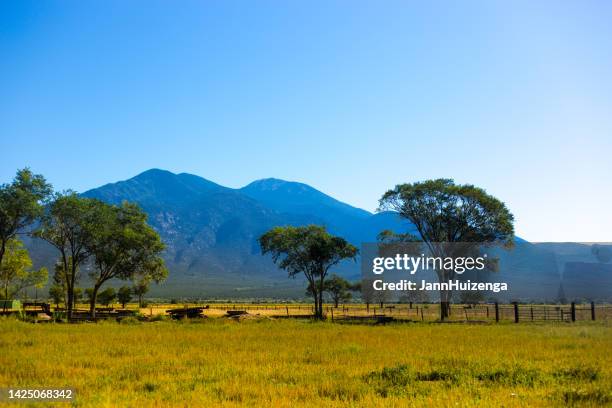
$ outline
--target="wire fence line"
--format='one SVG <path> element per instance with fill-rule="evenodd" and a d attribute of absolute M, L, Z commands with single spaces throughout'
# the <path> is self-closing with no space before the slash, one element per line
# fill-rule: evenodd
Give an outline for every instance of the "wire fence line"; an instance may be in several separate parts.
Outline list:
<path fill-rule="evenodd" d="M 517 322 L 558 321 L 581 321 L 612 320 L 612 305 L 604 304 L 578 304 L 574 303 L 557 305 L 537 304 L 521 304 L 517 303 L 507 304 L 489 303 L 491 304 L 450 304 L 450 321 L 494 322 L 511 321 Z M 440 304 L 359 304 L 353 303 L 336 306 L 332 304 L 324 304 L 324 312 L 327 318 L 333 320 L 361 320 L 386 318 L 387 320 L 432 321 L 438 320 L 440 315 Z M 209 310 L 224 311 L 234 311 L 238 310 L 254 314 L 266 314 L 273 317 L 310 317 L 314 311 L 313 306 L 305 304 L 248 304 L 244 303 L 226 304 L 212 304 L 205 304 Z M 178 308 L 190 306 L 186 305 L 171 305 Z"/>

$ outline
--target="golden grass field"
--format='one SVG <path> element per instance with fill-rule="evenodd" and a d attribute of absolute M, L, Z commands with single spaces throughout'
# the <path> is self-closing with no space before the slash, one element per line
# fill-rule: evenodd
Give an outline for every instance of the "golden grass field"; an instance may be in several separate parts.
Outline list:
<path fill-rule="evenodd" d="M 602 322 L 478 325 L 415 323 L 380 326 L 339 324 L 328 322 L 265 319 L 240 322 L 222 318 L 210 318 L 195 322 L 164 321 L 141 323 L 130 319 L 127 323 L 106 322 L 78 324 L 34 324 L 8 319 L 0 319 L 0 387 L 75 387 L 77 406 L 87 407 L 212 406 L 294 407 L 305 406 L 486 406 L 612 406 L 612 325 Z"/>

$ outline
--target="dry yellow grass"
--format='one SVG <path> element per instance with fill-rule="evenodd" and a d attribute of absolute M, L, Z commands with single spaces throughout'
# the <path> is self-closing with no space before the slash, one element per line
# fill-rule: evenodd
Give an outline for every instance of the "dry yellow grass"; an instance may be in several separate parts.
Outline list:
<path fill-rule="evenodd" d="M 612 327 L 602 323 L 516 325 L 402 324 L 383 326 L 341 325 L 328 322 L 278 321 L 271 320 L 236 322 L 223 319 L 209 319 L 196 323 L 162 321 L 150 323 L 33 324 L 6 319 L 0 321 L 0 387 L 75 387 L 77 396 L 76 405 L 86 407 L 147 406 L 372 406 L 565 406 L 573 404 L 599 406 L 612 404 Z"/>

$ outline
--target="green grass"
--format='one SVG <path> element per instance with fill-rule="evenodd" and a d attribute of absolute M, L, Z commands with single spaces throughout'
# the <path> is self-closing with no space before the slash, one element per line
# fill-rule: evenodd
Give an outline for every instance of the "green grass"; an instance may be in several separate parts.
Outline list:
<path fill-rule="evenodd" d="M 331 406 L 556 406 L 612 406 L 612 326 L 601 323 L 515 325 L 403 324 L 383 326 L 342 325 L 326 322 L 278 321 L 270 320 L 237 322 L 211 318 L 198 323 L 160 321 L 151 323 L 33 324 L 6 319 L 0 321 L 0 387 L 75 387 L 77 396 L 76 405 L 89 407 L 134 406 Z"/>

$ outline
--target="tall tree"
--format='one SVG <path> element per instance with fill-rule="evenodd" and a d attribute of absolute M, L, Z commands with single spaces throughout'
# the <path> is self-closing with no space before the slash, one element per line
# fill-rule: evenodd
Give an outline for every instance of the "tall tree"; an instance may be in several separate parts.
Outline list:
<path fill-rule="evenodd" d="M 92 238 L 87 244 L 93 265 L 90 275 L 94 283 L 90 304 L 91 317 L 95 319 L 95 304 L 98 291 L 105 282 L 111 279 L 131 280 L 138 276 L 159 282 L 166 278 L 168 272 L 160 255 L 165 247 L 158 233 L 147 224 L 147 216 L 137 205 L 125 202 L 118 206 L 113 206 L 97 201 L 94 221 L 95 229 L 91 234 Z"/>
<path fill-rule="evenodd" d="M 49 289 L 49 295 L 55 304 L 57 309 L 58 308 L 60 303 L 65 301 L 65 292 L 63 287 L 57 284 L 53 284 Z"/>
<path fill-rule="evenodd" d="M 60 252 L 59 267 L 66 292 L 66 306 L 68 318 L 72 318 L 74 302 L 74 292 L 75 286 L 79 279 L 79 269 L 87 260 L 89 256 L 88 245 L 91 241 L 91 234 L 94 229 L 95 211 L 98 201 L 93 199 L 80 197 L 75 193 L 70 191 L 56 194 L 43 216 L 39 227 L 34 234 L 54 246 Z"/>
<path fill-rule="evenodd" d="M 324 291 L 328 293 L 332 299 L 336 308 L 338 308 L 340 302 L 346 302 L 352 298 L 353 285 L 345 279 L 335 274 L 333 274 L 325 283 Z"/>
<path fill-rule="evenodd" d="M 434 256 L 447 257 L 448 243 L 473 243 L 475 247 L 497 245 L 511 247 L 514 242 L 513 216 L 502 201 L 488 194 L 482 189 L 469 184 L 457 186 L 452 179 L 437 179 L 417 183 L 397 185 L 394 189 L 387 191 L 380 200 L 378 209 L 396 211 L 400 216 L 410 221 L 418 231 L 418 236 L 403 233 L 396 235 L 399 240 L 423 242 Z M 441 291 L 440 296 L 442 321 L 449 316 L 449 304 L 451 293 L 447 291 Z M 453 270 L 436 270 L 440 282 L 449 281 L 454 274 Z"/>
<path fill-rule="evenodd" d="M 117 298 L 118 300 L 121 304 L 123 309 L 125 309 L 126 304 L 130 302 L 132 298 L 132 289 L 128 286 L 123 286 L 118 290 L 117 294 Z"/>
<path fill-rule="evenodd" d="M 133 292 L 138 298 L 139 309 L 144 306 L 143 299 L 144 295 L 149 291 L 150 281 L 147 277 L 141 277 L 140 279 L 136 280 L 132 288 Z"/>
<path fill-rule="evenodd" d="M 12 183 L 0 185 L 0 264 L 5 254 L 8 242 L 13 239 L 28 226 L 32 224 L 43 212 L 43 201 L 51 194 L 52 188 L 46 181 L 42 175 L 33 174 L 28 168 L 18 170 Z"/>
<path fill-rule="evenodd" d="M 116 290 L 112 287 L 109 287 L 99 293 L 100 302 L 106 306 L 108 307 L 115 300 L 117 296 Z"/>
<path fill-rule="evenodd" d="M 46 283 L 48 278 L 48 273 L 46 268 L 41 268 L 37 270 L 32 270 L 32 262 L 27 250 L 19 240 L 13 238 L 7 242 L 4 257 L 0 263 L 0 283 L 4 299 L 10 299 L 23 289 L 34 286 L 41 289 Z"/>
<path fill-rule="evenodd" d="M 358 251 L 355 247 L 342 238 L 330 235 L 322 226 L 311 225 L 302 227 L 275 227 L 260 237 L 259 241 L 263 254 L 271 254 L 273 260 L 280 268 L 285 269 L 291 278 L 303 273 L 312 289 L 315 309 L 315 318 L 323 319 L 323 294 L 325 287 L 325 280 L 330 269 L 345 259 L 355 259 Z"/>

